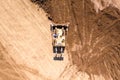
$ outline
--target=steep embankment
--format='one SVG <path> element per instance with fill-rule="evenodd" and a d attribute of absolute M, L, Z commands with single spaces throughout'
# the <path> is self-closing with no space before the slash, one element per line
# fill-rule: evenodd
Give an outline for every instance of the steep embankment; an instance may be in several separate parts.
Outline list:
<path fill-rule="evenodd" d="M 7 1 L 1 0 L 0 3 L 1 4 L 0 7 L 0 80 L 45 80 L 52 80 L 57 79 L 64 70 L 67 64 L 68 66 L 67 54 L 64 55 L 64 61 L 54 61 L 53 58 L 52 48 L 51 41 L 51 35 L 49 26 L 50 22 L 46 17 L 46 16 L 45 12 L 41 9 L 37 10 L 38 8 L 28 0 L 5 0 Z"/>

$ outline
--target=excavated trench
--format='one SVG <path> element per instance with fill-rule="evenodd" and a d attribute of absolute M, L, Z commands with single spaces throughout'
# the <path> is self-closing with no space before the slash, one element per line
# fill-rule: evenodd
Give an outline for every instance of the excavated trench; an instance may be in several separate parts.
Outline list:
<path fill-rule="evenodd" d="M 110 78 L 112 78 L 114 80 L 119 80 L 120 78 L 120 34 L 120 11 L 116 8 L 111 6 L 106 8 L 98 13 L 97 14 L 94 8 L 94 4 L 89 0 L 44 0 L 46 1 L 40 0 L 31 0 L 35 3 L 40 5 L 48 14 L 48 19 L 49 19 L 56 23 L 63 23 L 70 22 L 70 24 L 69 33 L 67 39 L 67 49 L 69 53 L 67 53 L 71 56 L 70 60 L 72 64 L 70 65 L 76 65 L 78 70 L 78 71 L 82 71 L 88 73 L 90 76 L 95 74 L 96 75 L 100 75 L 104 76 L 106 80 L 107 80 Z"/>

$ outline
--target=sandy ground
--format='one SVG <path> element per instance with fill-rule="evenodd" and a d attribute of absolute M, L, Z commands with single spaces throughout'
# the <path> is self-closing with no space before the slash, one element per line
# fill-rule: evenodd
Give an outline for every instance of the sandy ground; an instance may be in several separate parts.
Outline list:
<path fill-rule="evenodd" d="M 0 60 L 0 65 L 1 63 L 0 70 L 0 80 L 44 80 L 50 79 L 52 80 L 58 78 L 68 64 L 68 60 L 66 52 L 64 55 L 64 61 L 55 61 L 53 60 L 53 56 L 54 56 L 52 52 L 51 37 L 49 25 L 50 23 L 47 18 L 45 12 L 40 9 L 37 12 L 37 6 L 33 5 L 29 0 L 7 0 L 5 1 L 3 0 L 1 1 L 0 2 L 0 44 L 1 42 L 0 47 L 1 48 L 0 53 L 4 58 L 4 60 Z"/>
<path fill-rule="evenodd" d="M 111 0 L 115 7 L 106 7 L 110 4 L 108 0 L 105 1 L 108 2 L 105 6 L 101 5 L 101 0 L 97 1 L 98 0 L 80 0 L 82 1 L 76 0 L 52 0 L 47 2 L 42 5 L 42 9 L 28 0 L 0 0 L 0 7 L 0 80 L 57 80 L 119 80 L 120 78 L 120 40 L 120 13 L 118 9 L 119 3 L 115 2 L 117 0 Z M 53 58 L 54 54 L 52 53 L 51 36 L 49 24 L 52 23 L 48 19 L 43 9 L 48 12 L 53 21 L 57 23 L 63 23 L 70 22 L 69 34 L 67 38 L 67 49 L 64 54 L 64 61 L 54 61 Z M 99 12 L 100 13 L 96 13 L 96 11 Z"/>

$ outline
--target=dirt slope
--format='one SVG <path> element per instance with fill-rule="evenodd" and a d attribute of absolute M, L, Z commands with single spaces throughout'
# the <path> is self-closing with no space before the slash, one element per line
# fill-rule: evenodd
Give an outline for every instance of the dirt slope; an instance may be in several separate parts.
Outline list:
<path fill-rule="evenodd" d="M 40 9 L 39 10 L 38 12 L 37 7 L 28 0 L 5 0 L 7 1 L 1 0 L 3 1 L 0 1 L 0 46 L 0 80 L 45 80 L 52 80 L 57 79 L 64 70 L 64 69 L 68 64 L 67 55 L 65 52 L 64 59 L 65 57 L 64 61 L 54 61 L 53 58 L 52 48 L 51 41 L 51 36 L 49 28 L 50 20 L 49 22 L 44 11 Z"/>
<path fill-rule="evenodd" d="M 48 13 L 50 13 L 46 15 L 44 11 L 34 4 L 29 0 L 8 0 L 4 1 L 2 0 L 0 7 L 0 80 L 57 80 L 119 80 L 120 78 L 120 26 L 120 13 L 118 9 L 112 6 L 101 8 L 95 8 L 94 4 L 89 0 L 45 0 L 47 2 L 39 2 L 44 0 L 36 0 L 44 10 Z M 70 22 L 69 34 L 67 38 L 67 50 L 64 55 L 64 61 L 55 61 L 51 58 L 53 58 L 51 42 L 51 36 L 49 28 L 50 21 L 47 19 L 49 19 L 57 23 L 61 23 Z M 98 13 L 95 12 L 100 9 L 103 10 Z"/>
<path fill-rule="evenodd" d="M 71 23 L 70 26 L 68 40 L 67 39 L 68 45 L 68 49 L 66 49 L 70 52 L 68 53 L 71 57 L 70 61 L 72 66 L 77 66 L 77 70 L 75 74 L 72 75 L 72 77 L 78 76 L 80 72 L 80 71 L 85 72 L 89 75 L 91 80 L 105 80 L 119 80 L 120 78 L 120 53 L 120 20 L 119 1 L 115 0 L 58 0 L 50 0 L 52 1 L 45 2 L 41 7 L 47 12 L 50 14 L 51 20 L 57 23 L 69 22 Z M 98 75 L 99 76 L 97 79 L 94 75 Z M 100 78 L 101 74 L 104 78 Z M 79 77 L 78 80 L 80 79 Z M 97 14 L 96 12 L 97 10 Z M 99 10 L 99 14 L 98 12 Z"/>

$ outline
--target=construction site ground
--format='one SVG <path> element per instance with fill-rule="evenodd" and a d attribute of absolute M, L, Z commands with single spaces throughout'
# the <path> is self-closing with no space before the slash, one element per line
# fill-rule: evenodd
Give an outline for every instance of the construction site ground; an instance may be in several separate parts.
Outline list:
<path fill-rule="evenodd" d="M 33 2 L 30 0 L 0 0 L 0 7 L 0 80 L 57 80 L 120 80 L 120 11 L 116 7 L 110 6 L 98 12 L 96 12 L 94 5 L 90 0 L 45 0 L 45 2 L 39 2 L 39 0 L 33 0 L 38 2 Z M 57 61 L 53 60 L 54 55 L 52 51 L 52 41 L 50 29 L 50 22 L 61 23 L 65 23 L 69 22 L 70 24 L 67 38 L 66 42 L 66 49 L 64 55 L 64 61 Z"/>

